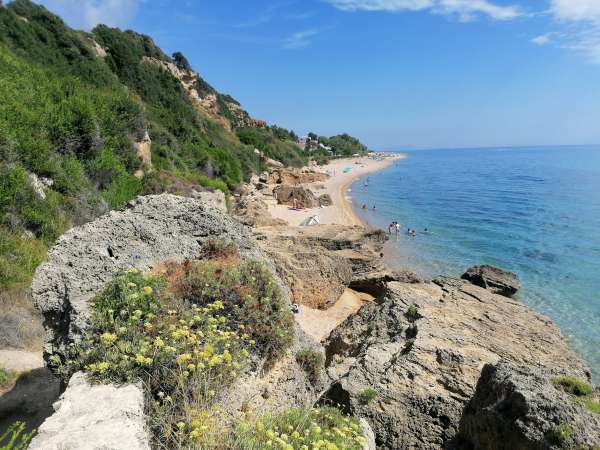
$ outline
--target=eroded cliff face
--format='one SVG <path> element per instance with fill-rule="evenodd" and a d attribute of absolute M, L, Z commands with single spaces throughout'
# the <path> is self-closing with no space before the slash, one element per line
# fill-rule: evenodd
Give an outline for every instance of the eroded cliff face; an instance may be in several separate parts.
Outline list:
<path fill-rule="evenodd" d="M 252 127 L 263 128 L 267 126 L 265 121 L 252 118 L 247 111 L 244 110 L 241 105 L 234 101 L 230 97 L 221 95 L 212 88 L 200 89 L 197 87 L 203 82 L 197 72 L 180 68 L 176 64 L 151 57 L 144 57 L 143 62 L 156 65 L 171 73 L 175 78 L 179 80 L 184 90 L 187 94 L 192 104 L 203 114 L 207 114 L 214 120 L 230 131 L 235 128 Z"/>

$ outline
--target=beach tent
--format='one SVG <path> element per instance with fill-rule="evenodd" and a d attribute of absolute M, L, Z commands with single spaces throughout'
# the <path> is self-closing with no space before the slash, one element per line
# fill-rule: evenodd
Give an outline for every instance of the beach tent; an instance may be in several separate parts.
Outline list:
<path fill-rule="evenodd" d="M 344 173 L 350 173 L 348 172 L 352 171 L 352 167 L 348 166 L 346 166 L 343 170 Z"/>
<path fill-rule="evenodd" d="M 307 218 L 300 223 L 300 226 L 312 226 L 320 224 L 320 222 L 318 216 L 314 215 L 316 216 L 311 216 Z"/>

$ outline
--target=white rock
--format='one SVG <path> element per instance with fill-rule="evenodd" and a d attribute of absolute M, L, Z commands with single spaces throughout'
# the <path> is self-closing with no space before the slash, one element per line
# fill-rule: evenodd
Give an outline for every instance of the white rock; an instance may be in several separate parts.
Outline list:
<path fill-rule="evenodd" d="M 66 390 L 54 405 L 55 413 L 40 426 L 38 434 L 32 441 L 29 450 L 149 450 L 149 435 L 145 425 L 143 389 L 135 385 L 91 385 L 83 373 L 79 372 L 72 377 Z"/>

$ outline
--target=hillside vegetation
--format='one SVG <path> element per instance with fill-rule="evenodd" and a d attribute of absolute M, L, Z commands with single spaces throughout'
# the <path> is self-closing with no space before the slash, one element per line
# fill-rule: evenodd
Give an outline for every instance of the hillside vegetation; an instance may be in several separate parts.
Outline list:
<path fill-rule="evenodd" d="M 255 130 L 260 139 L 243 138 L 253 130 L 237 133 L 231 108 L 240 106 L 232 97 L 218 93 L 198 76 L 194 87 L 200 97 L 213 94 L 216 98 L 217 111 L 210 111 L 194 103 L 180 81 L 156 61 L 192 68 L 180 52 L 172 59 L 161 51 L 149 37 L 100 25 L 89 34 L 73 30 L 46 9 L 27 0 L 16 0 L 5 6 L 0 6 L 0 118 L 0 287 L 5 288 L 27 284 L 49 245 L 69 227 L 83 223 L 112 208 L 118 208 L 139 194 L 165 191 L 178 180 L 228 191 L 264 168 L 264 161 L 254 151 L 253 145 L 260 148 L 269 157 L 287 164 L 301 165 L 306 161 L 291 139 L 282 140 L 269 128 Z M 146 167 L 136 149 L 147 133 L 151 141 L 151 167 Z M 238 115 L 249 117 L 243 109 Z"/>

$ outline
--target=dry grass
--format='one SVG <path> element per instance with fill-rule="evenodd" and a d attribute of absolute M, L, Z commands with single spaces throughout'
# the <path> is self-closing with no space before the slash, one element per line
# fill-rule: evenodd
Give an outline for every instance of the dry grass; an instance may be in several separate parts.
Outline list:
<path fill-rule="evenodd" d="M 35 309 L 28 288 L 24 285 L 20 285 L 5 289 L 0 290 L 0 348 L 8 348 L 23 349 L 37 351 L 42 348 L 44 333 L 41 316 Z"/>

